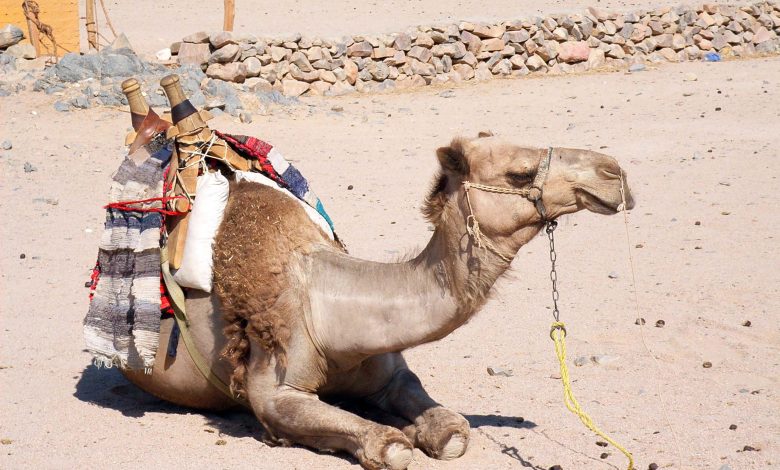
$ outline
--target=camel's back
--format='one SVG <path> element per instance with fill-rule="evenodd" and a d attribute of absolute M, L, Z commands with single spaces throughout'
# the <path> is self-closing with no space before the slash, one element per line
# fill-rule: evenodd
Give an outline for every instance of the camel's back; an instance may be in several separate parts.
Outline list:
<path fill-rule="evenodd" d="M 231 185 L 230 195 L 223 220 L 216 238 L 214 250 L 214 283 L 216 292 L 223 304 L 232 304 L 242 310 L 249 306 L 257 313 L 271 307 L 278 297 L 285 281 L 284 271 L 294 252 L 309 252 L 314 246 L 329 245 L 336 247 L 335 243 L 311 220 L 299 202 L 290 196 L 275 189 L 257 183 L 241 182 Z"/>

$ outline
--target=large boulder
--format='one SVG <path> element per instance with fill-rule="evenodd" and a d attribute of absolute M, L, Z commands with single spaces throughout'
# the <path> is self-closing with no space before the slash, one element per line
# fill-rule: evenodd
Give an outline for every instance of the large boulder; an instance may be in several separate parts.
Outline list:
<path fill-rule="evenodd" d="M 10 46 L 4 53 L 18 59 L 35 59 L 37 55 L 34 46 L 28 43 L 21 43 Z"/>

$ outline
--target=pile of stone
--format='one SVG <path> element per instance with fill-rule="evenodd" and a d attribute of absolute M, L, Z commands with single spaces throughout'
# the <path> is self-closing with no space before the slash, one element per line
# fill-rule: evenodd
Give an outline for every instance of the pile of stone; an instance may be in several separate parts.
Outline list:
<path fill-rule="evenodd" d="M 210 78 L 246 84 L 252 89 L 276 90 L 288 95 L 338 95 L 356 91 L 365 92 L 421 86 L 428 84 L 522 76 L 532 73 L 569 73 L 604 68 L 624 68 L 649 62 L 700 60 L 708 54 L 716 54 L 717 59 L 780 52 L 780 4 L 773 0 L 740 7 L 710 4 L 697 7 L 684 6 L 620 14 L 603 12 L 591 7 L 582 15 L 559 15 L 489 24 L 465 22 L 434 26 L 422 26 L 402 33 L 371 36 L 357 36 L 331 40 L 294 35 L 286 38 L 266 39 L 226 32 L 193 34 L 170 46 L 179 63 L 201 67 Z"/>

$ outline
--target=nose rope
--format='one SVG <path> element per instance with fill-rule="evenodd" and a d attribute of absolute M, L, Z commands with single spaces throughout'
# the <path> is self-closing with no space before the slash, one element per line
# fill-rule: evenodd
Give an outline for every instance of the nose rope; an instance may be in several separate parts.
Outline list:
<path fill-rule="evenodd" d="M 542 201 L 543 185 L 546 180 L 553 151 L 553 147 L 549 147 L 545 155 L 541 157 L 536 175 L 529 189 L 518 189 L 487 185 L 463 180 L 463 185 L 469 214 L 466 218 L 466 230 L 478 248 L 489 250 L 507 263 L 511 263 L 513 257 L 501 253 L 487 236 L 481 230 L 470 200 L 469 192 L 471 188 L 488 192 L 523 196 L 533 202 L 543 221 L 547 221 L 546 212 Z"/>

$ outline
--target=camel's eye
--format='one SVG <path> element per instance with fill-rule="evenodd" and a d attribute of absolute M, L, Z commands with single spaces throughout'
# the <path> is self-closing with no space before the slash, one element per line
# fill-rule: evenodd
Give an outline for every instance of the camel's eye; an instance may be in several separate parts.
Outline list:
<path fill-rule="evenodd" d="M 522 186 L 526 185 L 532 181 L 533 177 L 533 172 L 526 172 L 522 173 L 516 172 L 509 172 L 505 175 L 509 183 L 516 186 Z"/>

